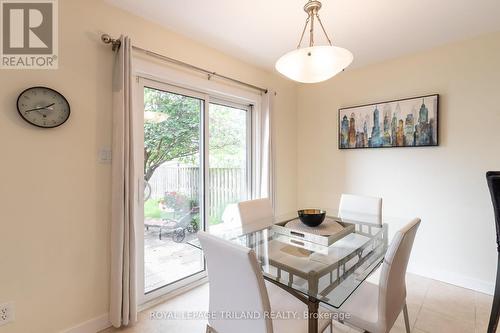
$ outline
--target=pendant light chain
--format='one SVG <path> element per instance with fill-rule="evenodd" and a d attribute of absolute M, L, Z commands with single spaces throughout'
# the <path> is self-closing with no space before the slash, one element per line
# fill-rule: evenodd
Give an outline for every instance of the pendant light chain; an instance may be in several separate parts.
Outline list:
<path fill-rule="evenodd" d="M 317 2 L 319 3 L 319 7 L 313 7 L 305 11 L 308 13 L 308 14 L 299 42 L 297 45 L 297 49 L 300 48 L 305 35 L 306 29 L 310 23 L 309 35 L 310 33 L 309 47 L 314 47 L 314 17 L 316 17 L 327 40 L 330 46 L 332 46 L 332 42 L 327 33 L 319 16 L 318 12 L 321 7 L 321 3 Z M 314 1 L 309 0 L 309 3 Z"/>
<path fill-rule="evenodd" d="M 310 40 L 309 47 L 313 47 L 314 45 L 314 18 L 317 12 L 318 11 L 313 10 L 311 13 L 310 28 Z"/>
<path fill-rule="evenodd" d="M 324 33 L 327 40 L 330 46 L 332 46 L 332 43 L 326 31 L 318 14 L 316 12 L 316 16 Z"/>
<path fill-rule="evenodd" d="M 306 20 L 302 33 L 301 37 L 297 46 L 297 49 L 299 49 L 303 40 L 309 21 L 310 18 L 308 17 Z"/>

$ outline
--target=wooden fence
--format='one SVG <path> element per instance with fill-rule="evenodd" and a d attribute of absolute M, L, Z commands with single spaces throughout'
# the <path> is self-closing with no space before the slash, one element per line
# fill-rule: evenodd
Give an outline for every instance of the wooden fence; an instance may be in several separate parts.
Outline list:
<path fill-rule="evenodd" d="M 239 168 L 209 168 L 208 186 L 209 192 L 208 215 L 211 222 L 219 222 L 225 208 L 229 204 L 233 203 L 246 199 L 246 174 L 245 169 Z M 184 195 L 193 200 L 200 201 L 200 171 L 198 167 L 182 166 L 178 166 L 170 164 L 159 167 L 149 181 L 151 188 L 151 199 L 159 199 L 164 198 L 166 192 L 176 192 Z"/>

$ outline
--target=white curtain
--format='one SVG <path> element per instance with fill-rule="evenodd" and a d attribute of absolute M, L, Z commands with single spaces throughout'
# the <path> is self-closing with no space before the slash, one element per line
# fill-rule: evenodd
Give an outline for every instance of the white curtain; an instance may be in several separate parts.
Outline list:
<path fill-rule="evenodd" d="M 275 161 L 273 111 L 274 98 L 275 94 L 273 91 L 268 91 L 262 98 L 261 108 L 256 116 L 255 151 L 254 188 L 253 199 L 260 198 L 270 198 L 273 208 L 274 211 L 276 203 L 275 168 Z"/>
<path fill-rule="evenodd" d="M 137 210 L 137 183 L 135 177 L 133 130 L 132 69 L 132 50 L 130 38 L 121 36 L 121 45 L 116 54 L 113 78 L 113 126 L 112 159 L 112 177 L 111 256 L 110 305 L 110 320 L 113 326 L 118 327 L 133 324 L 137 321 L 136 276 L 136 247 L 135 214 Z"/>

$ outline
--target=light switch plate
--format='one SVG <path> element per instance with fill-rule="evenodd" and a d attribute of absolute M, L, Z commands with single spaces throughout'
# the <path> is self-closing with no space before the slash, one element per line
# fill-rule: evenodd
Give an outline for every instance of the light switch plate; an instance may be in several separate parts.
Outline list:
<path fill-rule="evenodd" d="M 112 152 L 110 148 L 101 148 L 99 152 L 99 162 L 102 163 L 106 164 L 111 162 L 112 158 Z"/>

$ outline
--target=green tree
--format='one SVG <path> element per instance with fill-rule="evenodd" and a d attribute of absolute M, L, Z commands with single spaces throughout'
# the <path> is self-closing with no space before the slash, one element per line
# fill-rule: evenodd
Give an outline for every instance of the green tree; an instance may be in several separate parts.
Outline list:
<path fill-rule="evenodd" d="M 194 98 L 165 92 L 145 87 L 144 96 L 145 121 L 144 126 L 144 171 L 146 182 L 150 179 L 157 168 L 165 162 L 175 160 L 197 164 L 199 160 L 201 112 L 203 104 L 201 100 Z M 245 154 L 245 140 L 246 136 L 245 118 L 239 113 L 232 112 L 227 108 L 217 105 L 210 105 L 210 153 L 211 157 L 210 164 L 217 167 L 240 160 Z"/>
<path fill-rule="evenodd" d="M 155 170 L 164 162 L 194 155 L 199 151 L 200 143 L 200 119 L 201 101 L 197 99 L 175 94 L 166 93 L 155 89 L 146 88 L 144 92 L 145 108 L 146 115 L 158 113 L 166 115 L 157 119 L 145 120 L 144 127 L 144 174 L 147 181 L 151 178 Z"/>
<path fill-rule="evenodd" d="M 246 124 L 247 120 L 247 111 L 216 104 L 211 104 L 209 114 L 209 127 L 210 139 L 209 137 L 210 165 L 211 168 L 230 168 L 245 167 L 247 157 L 246 155 L 247 151 L 246 146 L 247 128 Z"/>

